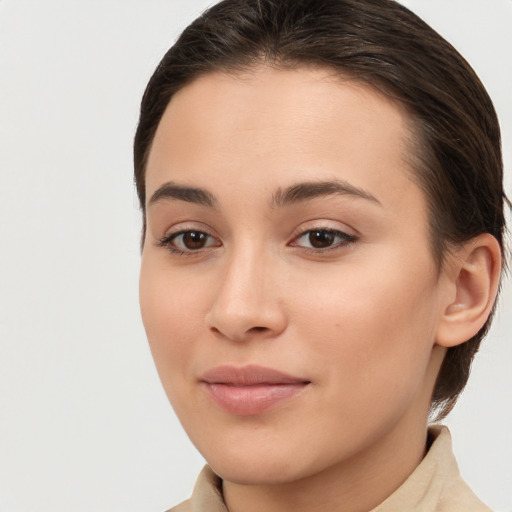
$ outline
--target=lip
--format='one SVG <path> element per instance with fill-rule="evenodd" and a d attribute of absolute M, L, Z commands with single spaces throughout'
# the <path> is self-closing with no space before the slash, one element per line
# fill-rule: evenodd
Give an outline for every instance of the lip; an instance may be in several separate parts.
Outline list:
<path fill-rule="evenodd" d="M 301 377 L 296 377 L 277 370 L 255 365 L 249 365 L 242 367 L 224 365 L 212 369 L 203 374 L 199 379 L 207 393 L 220 408 L 229 413 L 239 415 L 254 415 L 259 414 L 270 408 L 283 403 L 305 390 L 311 382 Z"/>

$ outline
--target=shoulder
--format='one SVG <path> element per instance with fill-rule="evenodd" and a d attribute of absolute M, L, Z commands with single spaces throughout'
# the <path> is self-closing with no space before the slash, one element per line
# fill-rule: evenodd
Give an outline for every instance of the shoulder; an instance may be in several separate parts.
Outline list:
<path fill-rule="evenodd" d="M 191 512 L 192 510 L 191 500 L 189 499 L 172 508 L 166 511 L 167 512 Z"/>

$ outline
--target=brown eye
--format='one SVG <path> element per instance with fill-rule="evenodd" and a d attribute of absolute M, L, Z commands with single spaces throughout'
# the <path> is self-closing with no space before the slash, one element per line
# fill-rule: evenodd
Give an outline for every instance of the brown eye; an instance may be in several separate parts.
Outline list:
<path fill-rule="evenodd" d="M 159 245 L 167 248 L 170 252 L 178 254 L 189 254 L 213 247 L 220 247 L 221 243 L 217 239 L 205 232 L 196 230 L 184 230 L 170 235 L 160 240 Z"/>
<path fill-rule="evenodd" d="M 191 250 L 196 250 L 204 248 L 206 244 L 208 239 L 208 235 L 206 233 L 198 231 L 189 231 L 181 235 L 182 239 L 182 243 L 185 248 Z"/>
<path fill-rule="evenodd" d="M 329 249 L 333 249 L 344 246 L 356 241 L 356 237 L 338 230 L 328 229 L 313 229 L 305 232 L 295 239 L 291 246 L 300 247 L 313 250 L 320 251 Z"/>
<path fill-rule="evenodd" d="M 334 232 L 325 230 L 314 230 L 309 233 L 309 242 L 312 247 L 316 249 L 320 249 L 324 248 L 329 247 L 335 242 L 336 236 Z"/>

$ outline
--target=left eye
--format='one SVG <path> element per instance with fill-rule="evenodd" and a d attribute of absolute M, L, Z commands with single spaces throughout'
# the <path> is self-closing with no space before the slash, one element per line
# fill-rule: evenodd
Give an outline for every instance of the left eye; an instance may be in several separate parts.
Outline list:
<path fill-rule="evenodd" d="M 319 250 L 333 248 L 355 241 L 356 237 L 338 230 L 326 229 L 314 229 L 304 232 L 303 234 L 296 238 L 292 245 L 295 246 L 305 247 L 311 249 Z"/>

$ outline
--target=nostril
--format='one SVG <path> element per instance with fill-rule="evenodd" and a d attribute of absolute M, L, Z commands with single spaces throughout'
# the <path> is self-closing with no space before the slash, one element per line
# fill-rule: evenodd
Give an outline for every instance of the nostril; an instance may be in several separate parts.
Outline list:
<path fill-rule="evenodd" d="M 251 327 L 253 328 L 249 329 L 249 332 L 261 332 L 267 330 L 267 327 L 263 327 L 257 326 L 255 327 Z"/>

